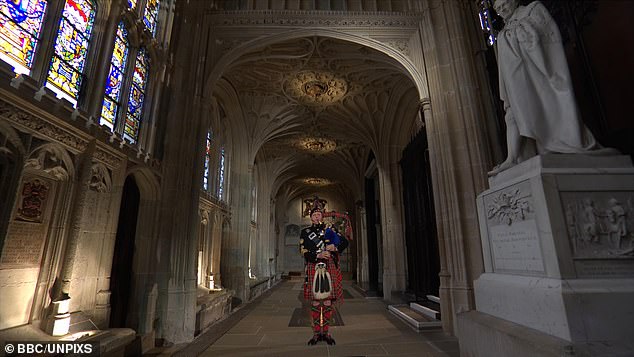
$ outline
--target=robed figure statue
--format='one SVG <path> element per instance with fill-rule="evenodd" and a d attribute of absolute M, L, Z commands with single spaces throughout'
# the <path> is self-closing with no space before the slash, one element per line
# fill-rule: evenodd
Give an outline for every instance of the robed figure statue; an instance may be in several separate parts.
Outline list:
<path fill-rule="evenodd" d="M 554 153 L 602 153 L 606 151 L 595 140 L 592 134 L 581 121 L 575 98 L 569 70 L 562 43 L 561 35 L 556 23 L 542 3 L 535 1 L 526 6 L 519 6 L 519 0 L 495 0 L 494 9 L 505 20 L 505 26 L 498 35 L 497 42 L 500 96 L 504 103 L 507 134 L 508 158 L 488 174 L 493 175 L 537 154 Z"/>

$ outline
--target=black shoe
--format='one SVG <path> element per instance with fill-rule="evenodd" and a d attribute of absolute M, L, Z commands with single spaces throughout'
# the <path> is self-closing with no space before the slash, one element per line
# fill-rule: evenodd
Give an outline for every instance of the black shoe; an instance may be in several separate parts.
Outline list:
<path fill-rule="evenodd" d="M 320 334 L 316 334 L 306 343 L 309 345 L 316 345 L 318 341 L 322 340 L 322 338 Z"/>
<path fill-rule="evenodd" d="M 336 345 L 335 339 L 329 334 L 325 335 L 321 335 L 321 337 L 320 339 L 326 342 L 327 342 L 328 345 Z"/>

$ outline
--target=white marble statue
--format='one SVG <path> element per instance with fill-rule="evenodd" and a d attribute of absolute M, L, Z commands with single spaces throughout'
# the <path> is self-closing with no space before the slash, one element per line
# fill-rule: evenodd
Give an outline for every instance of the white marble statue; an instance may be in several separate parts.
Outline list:
<path fill-rule="evenodd" d="M 504 102 L 507 133 L 508 156 L 506 160 L 491 171 L 488 175 L 494 175 L 536 154 L 555 153 L 583 153 L 600 148 L 591 133 L 580 120 L 572 86 L 571 78 L 562 44 L 561 35 L 555 22 L 541 2 L 535 1 L 526 6 L 519 6 L 519 0 L 495 0 L 494 9 L 505 20 L 505 26 L 497 38 L 500 95 Z"/>

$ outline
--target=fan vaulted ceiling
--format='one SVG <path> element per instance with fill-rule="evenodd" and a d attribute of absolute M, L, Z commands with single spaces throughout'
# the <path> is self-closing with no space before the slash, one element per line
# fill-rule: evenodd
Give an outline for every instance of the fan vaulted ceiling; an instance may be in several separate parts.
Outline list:
<path fill-rule="evenodd" d="M 414 84 L 403 71 L 399 63 L 386 55 L 365 46 L 332 38 L 314 37 L 296 39 L 254 49 L 241 57 L 225 72 L 224 77 L 237 91 L 247 123 L 251 142 L 259 149 L 255 162 L 271 164 L 278 180 L 278 186 L 283 183 L 295 185 L 299 191 L 309 190 L 312 184 L 322 190 L 341 185 L 358 188 L 365 166 L 368 152 L 388 143 L 386 139 L 395 128 L 403 126 L 402 121 L 413 123 L 418 101 Z M 391 106 L 408 107 L 411 118 L 395 118 L 395 110 Z"/>

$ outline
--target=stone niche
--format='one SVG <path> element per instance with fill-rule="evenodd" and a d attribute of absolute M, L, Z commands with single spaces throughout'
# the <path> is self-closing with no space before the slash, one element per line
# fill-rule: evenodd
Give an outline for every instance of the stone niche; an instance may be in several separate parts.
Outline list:
<path fill-rule="evenodd" d="M 57 184 L 54 180 L 27 172 L 20 183 L 16 206 L 9 225 L 6 239 L 0 255 L 0 301 L 7 301 L 12 303 L 0 305 L 0 330 L 25 324 L 29 322 L 34 303 L 38 277 L 41 273 L 40 266 L 48 234 L 56 196 Z"/>
<path fill-rule="evenodd" d="M 539 331 L 576 345 L 602 341 L 607 343 L 629 341 L 634 330 L 634 221 L 634 169 L 628 156 L 559 155 L 537 156 L 499 174 L 490 180 L 490 189 L 479 195 L 477 201 L 485 271 L 474 283 L 477 311 Z"/>

